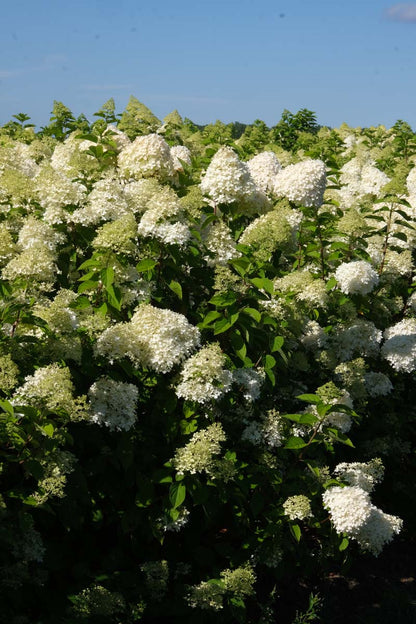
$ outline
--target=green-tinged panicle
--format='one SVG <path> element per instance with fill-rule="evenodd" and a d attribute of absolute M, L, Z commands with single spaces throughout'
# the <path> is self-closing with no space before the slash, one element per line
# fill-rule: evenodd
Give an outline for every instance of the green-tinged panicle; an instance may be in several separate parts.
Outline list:
<path fill-rule="evenodd" d="M 18 383 L 19 368 L 14 362 L 9 354 L 0 355 L 0 390 L 3 392 L 8 392 L 14 388 L 15 388 Z"/>
<path fill-rule="evenodd" d="M 157 130 L 161 124 L 160 120 L 151 112 L 151 110 L 142 103 L 141 103 L 135 96 L 131 96 L 125 110 L 122 114 L 118 124 L 118 128 L 127 134 L 130 139 L 134 139 L 136 136 L 148 134 Z"/>

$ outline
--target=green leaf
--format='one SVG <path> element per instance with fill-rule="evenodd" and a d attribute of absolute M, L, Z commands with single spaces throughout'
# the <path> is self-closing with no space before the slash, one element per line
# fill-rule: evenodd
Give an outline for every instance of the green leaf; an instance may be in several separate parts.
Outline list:
<path fill-rule="evenodd" d="M 303 440 L 303 439 L 299 437 L 293 436 L 288 439 L 284 447 L 285 448 L 293 450 L 300 449 L 305 447 L 309 444 Z"/>
<path fill-rule="evenodd" d="M 103 284 L 106 289 L 110 288 L 114 282 L 114 278 L 115 274 L 113 267 L 110 266 L 101 270 L 101 277 Z"/>
<path fill-rule="evenodd" d="M 186 486 L 181 482 L 175 482 L 170 486 L 169 493 L 169 499 L 172 506 L 175 509 L 181 505 L 184 501 L 186 496 Z"/>
<path fill-rule="evenodd" d="M 48 437 L 52 437 L 54 433 L 54 427 L 52 423 L 49 423 L 41 427 L 41 429 Z"/>
<path fill-rule="evenodd" d="M 271 350 L 272 352 L 279 351 L 281 351 L 280 350 L 284 343 L 284 338 L 281 336 L 275 336 L 272 343 Z"/>
<path fill-rule="evenodd" d="M 274 357 L 272 355 L 268 354 L 267 354 L 264 359 L 264 366 L 265 370 L 274 368 L 275 364 L 276 366 L 276 361 Z"/>
<path fill-rule="evenodd" d="M 396 233 L 392 233 L 391 236 L 397 238 L 402 241 L 407 242 L 407 237 L 405 233 L 399 232 L 394 232 Z"/>
<path fill-rule="evenodd" d="M 270 279 L 266 278 L 254 278 L 249 281 L 260 290 L 264 291 L 269 294 L 273 294 L 274 292 L 274 285 L 272 281 Z"/>
<path fill-rule="evenodd" d="M 152 259 L 148 258 L 140 261 L 136 266 L 136 270 L 139 272 L 144 272 L 152 269 L 157 265 L 157 261 L 156 261 Z"/>
<path fill-rule="evenodd" d="M 220 308 L 228 307 L 235 303 L 237 299 L 236 293 L 230 292 L 226 292 L 228 293 L 218 294 L 212 297 L 208 302 Z"/>
<path fill-rule="evenodd" d="M 78 288 L 78 293 L 80 294 L 85 291 L 90 290 L 95 290 L 97 287 L 98 283 L 99 282 L 90 280 L 80 284 Z"/>
<path fill-rule="evenodd" d="M 344 537 L 341 542 L 339 546 L 339 551 L 345 551 L 349 544 L 349 542 L 348 538 Z"/>
<path fill-rule="evenodd" d="M 182 288 L 179 282 L 172 280 L 169 285 L 169 287 L 177 296 L 181 301 L 183 296 L 182 289 Z"/>
<path fill-rule="evenodd" d="M 5 412 L 12 416 L 14 415 L 14 408 L 12 404 L 9 401 L 5 400 L 0 400 L 0 406 L 3 410 Z"/>
<path fill-rule="evenodd" d="M 333 289 L 337 285 L 337 281 L 335 277 L 332 277 L 327 281 L 326 286 L 326 290 L 329 291 Z"/>
<path fill-rule="evenodd" d="M 209 327 L 212 322 L 221 317 L 221 313 L 215 310 L 211 310 L 213 311 L 208 312 L 202 321 L 198 324 L 198 329 L 203 329 Z"/>
<path fill-rule="evenodd" d="M 290 526 L 290 530 L 293 536 L 298 543 L 300 543 L 299 542 L 301 538 L 301 530 L 298 524 L 292 524 L 288 526 Z"/>
<path fill-rule="evenodd" d="M 118 288 L 113 288 L 113 286 L 108 286 L 107 289 L 107 296 L 108 302 L 111 306 L 117 310 L 121 310 L 121 294 Z"/>
<path fill-rule="evenodd" d="M 239 312 L 232 314 L 228 317 L 225 317 L 218 321 L 214 326 L 214 335 L 217 335 L 222 333 L 226 331 L 235 324 L 239 317 Z"/>
<path fill-rule="evenodd" d="M 282 418 L 284 418 L 294 422 L 299 423 L 298 424 L 313 425 L 319 420 L 315 415 L 308 413 L 304 414 L 281 414 Z"/>
<path fill-rule="evenodd" d="M 254 319 L 257 323 L 260 323 L 261 319 L 261 313 L 257 310 L 253 308 L 249 307 L 242 309 L 242 311 L 243 313 L 249 316 Z"/>
<path fill-rule="evenodd" d="M 238 331 L 234 331 L 231 335 L 230 338 L 233 349 L 237 356 L 244 362 L 246 358 L 247 348 L 245 343 L 241 335 Z"/>
<path fill-rule="evenodd" d="M 303 395 L 298 395 L 296 398 L 309 403 L 316 404 L 322 403 L 322 399 L 317 395 L 313 394 L 301 394 Z"/>
<path fill-rule="evenodd" d="M 326 427 L 325 432 L 329 433 L 333 441 L 339 442 L 345 445 L 350 447 L 355 448 L 354 445 L 350 439 L 343 433 L 338 430 L 339 429 Z"/>

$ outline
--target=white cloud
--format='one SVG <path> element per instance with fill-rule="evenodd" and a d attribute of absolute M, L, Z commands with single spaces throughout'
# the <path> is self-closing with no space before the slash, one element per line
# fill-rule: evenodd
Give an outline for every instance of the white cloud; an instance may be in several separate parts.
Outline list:
<path fill-rule="evenodd" d="M 392 21 L 396 21 L 408 23 L 416 23 L 416 3 L 398 3 L 388 8 L 386 12 L 387 18 Z"/>

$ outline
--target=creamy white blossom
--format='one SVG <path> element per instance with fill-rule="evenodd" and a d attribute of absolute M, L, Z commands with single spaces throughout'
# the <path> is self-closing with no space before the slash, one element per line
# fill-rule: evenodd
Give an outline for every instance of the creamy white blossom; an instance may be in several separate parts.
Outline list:
<path fill-rule="evenodd" d="M 339 285 L 340 290 L 346 294 L 357 294 L 364 295 L 370 293 L 377 285 L 379 281 L 378 275 L 371 265 L 367 261 L 359 260 L 341 264 L 335 271 L 335 278 Z"/>
<path fill-rule="evenodd" d="M 208 265 L 213 267 L 217 265 L 224 266 L 228 263 L 228 261 L 241 255 L 236 249 L 236 243 L 232 237 L 229 227 L 222 221 L 219 220 L 209 225 L 202 230 L 202 240 L 206 248 L 209 253 L 203 257 Z"/>
<path fill-rule="evenodd" d="M 156 308 L 148 304 L 141 304 L 129 323 L 119 323 L 105 330 L 98 339 L 96 347 L 97 354 L 115 360 L 127 357 L 137 366 L 143 366 L 162 373 L 166 373 L 188 356 L 200 343 L 200 334 L 198 329 L 190 324 L 184 316 L 178 313 L 165 309 Z"/>
<path fill-rule="evenodd" d="M 255 184 L 250 174 L 247 164 L 240 161 L 234 151 L 228 147 L 221 147 L 214 156 L 201 181 L 201 188 L 202 192 L 210 197 L 218 204 L 227 204 L 247 199 L 255 192 Z"/>
<path fill-rule="evenodd" d="M 348 537 L 356 540 L 362 549 L 368 551 L 376 556 L 380 553 L 384 545 L 392 540 L 394 535 L 399 533 L 403 524 L 400 518 L 386 514 L 371 503 L 368 492 L 358 486 L 336 487 L 329 488 L 323 495 L 324 506 L 330 511 L 332 524 L 338 533 L 346 533 Z"/>
<path fill-rule="evenodd" d="M 266 151 L 258 154 L 252 158 L 247 162 L 247 166 L 255 183 L 259 189 L 266 193 L 272 191 L 274 186 L 274 180 L 277 174 L 282 168 L 282 167 L 274 152 L 270 151 Z"/>
<path fill-rule="evenodd" d="M 130 383 L 118 382 L 108 377 L 101 377 L 89 388 L 88 395 L 91 407 L 91 418 L 92 422 L 100 425 L 104 425 L 112 431 L 117 430 L 129 430 L 135 424 L 136 418 L 136 411 L 138 396 L 138 391 L 137 387 Z"/>
<path fill-rule="evenodd" d="M 79 223 L 85 226 L 94 225 L 104 221 L 109 221 L 114 220 L 122 216 L 128 212 L 128 206 L 123 194 L 123 188 L 120 180 L 116 177 L 115 173 L 110 171 L 101 179 L 94 184 L 92 189 L 87 198 L 86 205 L 78 209 L 72 214 L 71 219 L 74 223 Z"/>
<path fill-rule="evenodd" d="M 250 402 L 254 402 L 259 398 L 265 379 L 265 371 L 262 369 L 243 368 L 239 369 L 235 369 L 232 375 L 233 383 L 237 385 L 245 400 Z"/>
<path fill-rule="evenodd" d="M 379 346 L 382 340 L 382 332 L 371 321 L 367 321 L 363 319 L 357 319 L 353 322 L 345 325 L 336 325 L 330 339 L 330 343 L 340 361 L 346 361 L 350 359 L 355 355 L 359 355 L 365 357 L 377 357 L 380 348 Z"/>
<path fill-rule="evenodd" d="M 296 495 L 288 498 L 283 504 L 283 509 L 286 515 L 292 520 L 303 520 L 312 515 L 312 512 L 310 504 L 310 500 L 304 495 Z"/>
<path fill-rule="evenodd" d="M 221 451 L 221 442 L 225 442 L 226 438 L 222 425 L 219 423 L 215 423 L 204 429 L 196 432 L 186 446 L 177 450 L 173 459 L 173 464 L 178 472 L 178 474 L 183 474 L 187 473 L 194 474 L 204 472 L 210 474 L 213 470 L 215 458 Z"/>
<path fill-rule="evenodd" d="M 195 401 L 202 404 L 211 400 L 217 400 L 232 388 L 233 373 L 225 367 L 226 363 L 226 358 L 219 345 L 214 343 L 203 347 L 201 350 L 186 361 L 183 366 L 180 377 L 180 381 L 176 388 L 176 392 L 177 396 L 188 400 Z"/>
<path fill-rule="evenodd" d="M 57 246 L 65 241 L 65 235 L 56 231 L 46 223 L 29 215 L 25 220 L 19 232 L 17 243 L 21 249 L 26 250 L 34 247 L 39 248 L 45 247 L 46 248 L 53 252 L 55 251 Z"/>
<path fill-rule="evenodd" d="M 355 157 L 346 163 L 341 169 L 341 173 L 340 178 L 341 188 L 338 192 L 343 207 L 350 207 L 361 197 L 368 194 L 379 196 L 381 188 L 389 182 L 390 178 L 376 167 L 374 161 L 367 157 L 363 158 Z"/>
<path fill-rule="evenodd" d="M 371 397 L 384 396 L 390 393 L 393 389 L 393 385 L 388 376 L 380 372 L 372 372 L 372 371 L 365 374 L 364 378 L 366 389 L 368 393 Z"/>
<path fill-rule="evenodd" d="M 351 486 L 357 486 L 366 491 L 367 492 L 371 492 L 374 488 L 376 484 L 382 481 L 384 473 L 384 467 L 380 459 L 374 459 L 366 463 L 360 462 L 350 462 L 352 463 L 343 462 L 337 465 L 334 470 L 334 474 L 339 478 L 347 483 Z"/>
<path fill-rule="evenodd" d="M 376 556 L 380 554 L 385 544 L 390 542 L 393 538 L 395 534 L 399 534 L 403 526 L 403 522 L 399 517 L 384 513 L 382 510 L 372 505 L 370 516 L 360 529 L 356 538 L 360 546 L 363 550 L 367 551 Z"/>
<path fill-rule="evenodd" d="M 191 152 L 186 146 L 182 145 L 179 145 L 171 147 L 170 151 L 175 171 L 183 171 L 183 166 L 182 162 L 191 167 Z"/>
<path fill-rule="evenodd" d="M 395 371 L 411 373 L 416 367 L 416 319 L 410 318 L 406 318 L 389 328 L 385 330 L 383 336 L 385 341 L 381 349 L 381 354 L 390 364 Z"/>
<path fill-rule="evenodd" d="M 369 493 L 357 486 L 352 486 L 342 487 L 337 486 L 327 489 L 323 495 L 324 506 L 328 509 L 331 515 L 331 520 L 337 532 L 342 533 L 344 532 L 351 536 L 356 536 L 360 528 L 370 517 L 372 506 Z"/>
<path fill-rule="evenodd" d="M 311 207 L 317 207 L 321 206 L 326 185 L 326 168 L 324 163 L 320 160 L 307 160 L 289 166 L 282 170 L 276 175 L 273 188 L 274 192 L 277 197 L 285 197 L 290 201 L 300 206 Z"/>
<path fill-rule="evenodd" d="M 163 182 L 172 179 L 174 172 L 174 164 L 169 146 L 163 138 L 157 134 L 148 134 L 150 135 L 139 136 L 130 144 L 122 149 L 118 157 L 118 164 L 122 175 L 127 178 L 143 178 L 154 177 Z"/>
<path fill-rule="evenodd" d="M 167 186 L 156 194 L 148 201 L 147 208 L 140 220 L 137 231 L 139 236 L 156 238 L 168 244 L 175 244 L 182 246 L 186 244 L 190 237 L 190 231 L 184 217 L 182 206 L 175 192 Z"/>

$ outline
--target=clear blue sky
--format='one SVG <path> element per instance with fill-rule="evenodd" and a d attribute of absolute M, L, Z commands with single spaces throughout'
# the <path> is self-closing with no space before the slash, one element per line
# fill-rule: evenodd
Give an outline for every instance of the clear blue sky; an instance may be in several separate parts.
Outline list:
<path fill-rule="evenodd" d="M 16 0 L 2 4 L 0 29 L 0 126 L 18 112 L 26 112 L 37 125 L 47 124 L 54 99 L 61 101 L 77 115 L 83 112 L 89 119 L 109 97 L 114 97 L 118 113 L 123 110 L 131 93 L 161 118 L 174 109 L 198 123 L 239 121 L 249 123 L 258 117 L 270 125 L 276 124 L 285 108 L 294 112 L 304 107 L 316 112 L 319 123 L 336 127 L 344 121 L 353 126 L 385 125 L 389 127 L 399 118 L 407 120 L 416 131 L 416 3 L 396 3 L 386 0 L 164 0 L 144 2 L 139 0 Z"/>

